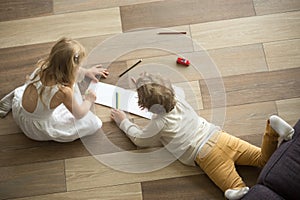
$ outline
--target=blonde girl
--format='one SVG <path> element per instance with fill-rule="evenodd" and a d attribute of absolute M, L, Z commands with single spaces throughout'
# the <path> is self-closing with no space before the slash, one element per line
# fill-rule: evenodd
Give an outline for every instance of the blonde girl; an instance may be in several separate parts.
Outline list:
<path fill-rule="evenodd" d="M 79 74 L 83 74 L 89 77 L 93 80 L 97 81 L 96 75 L 101 75 L 106 78 L 108 74 L 107 70 L 96 66 L 89 69 L 80 68 L 81 63 L 86 56 L 85 48 L 78 42 L 74 40 L 66 38 L 62 38 L 53 46 L 48 57 L 38 62 L 38 66 L 23 86 L 17 88 L 12 92 L 3 98 L 0 102 L 0 115 L 3 117 L 12 109 L 13 118 L 19 126 L 26 136 L 34 140 L 43 141 L 52 140 L 60 142 L 67 142 L 72 141 L 80 137 L 90 135 L 96 132 L 102 125 L 102 121 L 89 110 L 96 98 L 95 94 L 91 90 L 85 94 L 83 100 L 76 82 L 76 80 Z"/>

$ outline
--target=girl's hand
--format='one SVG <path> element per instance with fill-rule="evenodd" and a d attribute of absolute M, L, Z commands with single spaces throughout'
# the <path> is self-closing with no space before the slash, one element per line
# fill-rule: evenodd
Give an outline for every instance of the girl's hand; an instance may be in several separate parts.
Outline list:
<path fill-rule="evenodd" d="M 97 65 L 99 66 L 94 66 L 86 70 L 85 76 L 89 77 L 90 78 L 94 81 L 97 82 L 99 81 L 97 77 L 99 75 L 100 75 L 106 79 L 109 74 L 108 70 L 104 68 L 103 69 L 101 65 Z"/>
<path fill-rule="evenodd" d="M 96 94 L 91 90 L 87 90 L 85 94 L 85 95 L 84 99 L 91 102 L 91 103 L 95 102 L 96 98 Z"/>
<path fill-rule="evenodd" d="M 120 110 L 114 109 L 112 109 L 111 112 L 111 117 L 119 127 L 120 125 L 120 124 L 123 120 L 127 118 L 126 114 L 124 114 L 126 113 Z"/>

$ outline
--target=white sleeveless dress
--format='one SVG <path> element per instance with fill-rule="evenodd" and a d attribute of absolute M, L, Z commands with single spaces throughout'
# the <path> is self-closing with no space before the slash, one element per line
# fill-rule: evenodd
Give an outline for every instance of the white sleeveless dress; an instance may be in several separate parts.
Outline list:
<path fill-rule="evenodd" d="M 43 103 L 38 97 L 37 107 L 33 113 L 27 112 L 22 106 L 22 97 L 25 90 L 29 83 L 25 84 L 25 85 L 15 89 L 12 107 L 13 118 L 19 126 L 26 136 L 34 140 L 42 141 L 46 141 L 51 140 L 59 142 L 69 142 L 85 136 L 94 134 L 99 129 L 102 127 L 102 121 L 95 115 L 90 111 L 81 119 L 76 119 L 70 112 L 63 104 L 60 105 L 54 109 L 50 109 L 50 104 L 51 100 L 54 95 L 58 90 L 58 86 L 57 85 L 50 87 L 45 87 L 43 94 Z M 78 87 L 76 83 L 74 86 L 74 97 L 77 102 L 81 104 L 83 100 Z M 39 81 L 33 84 L 40 94 L 42 83 Z"/>

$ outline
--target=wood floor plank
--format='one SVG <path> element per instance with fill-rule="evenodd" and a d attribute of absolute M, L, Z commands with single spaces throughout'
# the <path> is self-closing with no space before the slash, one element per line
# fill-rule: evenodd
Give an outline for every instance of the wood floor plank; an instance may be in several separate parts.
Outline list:
<path fill-rule="evenodd" d="M 104 9 L 64 14 L 18 20 L 10 21 L 0 22 L 1 33 L 0 34 L 0 48 L 3 48 L 17 46 L 40 43 L 45 43 L 55 41 L 64 36 L 66 37 L 77 38 L 89 37 L 103 35 L 121 33 L 121 25 L 119 8 L 111 8 L 107 9 Z"/>
<path fill-rule="evenodd" d="M 52 162 L 48 162 L 8 167 L 1 167 L 0 170 L 1 175 L 0 178 L 0 199 L 12 198 L 39 195 L 58 192 L 62 192 L 66 191 L 65 177 L 64 170 L 64 161 L 54 161 Z"/>
<path fill-rule="evenodd" d="M 82 38 L 83 37 L 77 38 L 72 38 L 75 39 L 81 43 L 84 47 L 87 52 L 87 55 L 95 48 L 99 45 L 104 41 L 109 38 L 114 36 L 116 34 L 110 34 L 106 35 L 99 35 L 90 37 L 86 37 Z"/>
<path fill-rule="evenodd" d="M 261 44 L 253 44 L 251 45 L 232 47 L 204 51 L 167 55 L 148 57 L 150 58 L 144 58 L 141 64 L 129 73 L 132 76 L 138 75 L 142 70 L 163 73 L 167 77 L 170 75 L 172 82 L 181 82 L 185 79 L 191 81 L 202 79 L 205 74 L 205 78 L 223 77 L 227 76 L 258 72 L 268 71 L 268 69 L 265 58 L 264 51 Z M 175 60 L 176 62 L 177 57 L 184 57 L 192 62 L 188 68 L 181 65 L 176 65 Z M 137 60 L 128 60 L 128 66 L 131 66 Z M 162 66 L 160 66 L 155 68 L 155 65 L 166 65 L 166 70 L 163 70 Z M 213 68 L 220 73 L 208 72 Z M 148 66 L 142 67 L 142 65 L 147 65 L 152 64 Z M 172 74 L 169 73 L 172 69 Z M 178 74 L 173 75 L 173 72 Z"/>
<path fill-rule="evenodd" d="M 182 32 L 186 32 L 185 36 L 190 38 L 190 29 L 189 25 L 185 25 L 181 26 L 168 27 L 163 29 L 155 29 L 153 32 L 148 29 L 144 31 L 139 31 L 135 33 L 139 33 L 138 37 L 140 42 L 146 44 L 141 48 L 134 48 L 130 49 L 130 52 L 126 52 L 126 54 L 120 57 L 119 60 L 135 60 L 143 58 L 148 58 L 167 55 L 173 54 L 177 53 L 192 52 L 194 47 L 193 48 L 192 40 L 188 39 L 182 40 L 183 39 L 174 35 L 160 35 L 156 33 L 160 31 L 163 32 L 171 31 L 169 32 L 175 31 Z M 118 44 L 119 48 L 123 48 L 122 44 Z M 162 43 L 166 43 L 162 49 Z M 149 41 L 151 43 L 149 46 Z"/>
<path fill-rule="evenodd" d="M 258 147 L 261 147 L 263 136 L 263 134 L 250 134 L 252 135 L 247 135 L 237 136 L 241 139 L 250 143 L 251 144 L 252 144 Z"/>
<path fill-rule="evenodd" d="M 263 135 L 265 131 L 265 128 L 268 117 L 273 114 L 276 114 L 276 109 L 275 102 L 264 102 L 260 103 L 248 104 L 237 106 L 227 107 L 226 112 L 226 118 L 225 123 L 223 129 L 224 130 L 233 135 L 240 137 L 246 135 Z"/>
<path fill-rule="evenodd" d="M 19 19 L 26 18 L 42 16 L 51 15 L 53 12 L 53 4 L 52 0 L 42 0 L 38 1 L 30 0 L 25 1 L 15 0 L 11 0 L 9 1 L 1 1 L 0 4 L 0 21 L 6 21 Z"/>
<path fill-rule="evenodd" d="M 296 39 L 294 40 L 288 40 L 275 42 L 265 43 L 263 44 L 267 62 L 268 66 L 270 70 L 277 70 L 291 68 L 300 67 L 300 53 L 299 55 L 300 49 L 300 39 Z"/>
<path fill-rule="evenodd" d="M 30 75 L 33 71 L 38 60 L 46 56 L 50 51 L 53 44 L 51 43 L 44 43 L 46 44 L 31 45 L 19 47 L 5 48 L 0 49 L 0 60 L 1 58 L 0 67 L 0 98 L 1 98 L 8 93 L 13 90 L 17 87 L 23 85 L 26 79 L 26 75 Z"/>
<path fill-rule="evenodd" d="M 54 8 L 54 12 L 55 14 L 71 12 L 78 11 L 82 11 L 96 9 L 101 9 L 106 8 L 117 7 L 127 5 L 131 5 L 149 2 L 162 1 L 160 0 L 113 0 L 115 1 L 107 0 L 100 0 L 102 1 L 94 0 L 73 0 L 71 4 L 69 2 L 62 0 L 53 0 Z"/>
<path fill-rule="evenodd" d="M 142 182 L 143 200 L 150 200 L 154 199 L 159 200 L 161 199 L 166 200 L 179 200 L 202 199 L 220 200 L 224 199 L 224 193 L 204 174 L 200 174 L 202 175 L 197 175 L 174 178 L 159 180 Z M 260 170 L 256 168 L 250 167 L 238 167 L 238 171 L 241 176 L 247 185 L 250 186 L 254 185 L 259 174 Z"/>
<path fill-rule="evenodd" d="M 200 88 L 199 83 L 198 81 L 191 81 L 187 82 L 175 83 L 174 86 L 176 86 L 182 89 L 183 89 L 186 101 L 196 110 L 203 109 L 203 106 L 201 92 Z"/>
<path fill-rule="evenodd" d="M 229 106 L 246 104 L 270 101 L 293 98 L 298 98 L 300 95 L 299 83 L 300 85 L 299 78 L 300 68 L 293 68 L 284 70 L 268 72 L 260 72 L 249 74 L 239 75 L 235 76 L 223 77 L 224 86 L 226 93 L 226 105 Z M 210 95 L 207 86 L 205 82 L 209 82 L 210 86 L 217 90 L 217 86 L 214 82 L 220 79 L 210 79 L 208 80 L 200 80 L 200 85 L 201 89 L 204 108 L 210 108 L 211 104 L 211 98 L 214 98 L 214 107 L 224 106 L 224 95 L 220 95 L 220 97 L 216 95 L 214 96 Z"/>
<path fill-rule="evenodd" d="M 0 86 L 1 84 L 0 94 L 1 98 L 3 97 L 18 87 L 23 85 L 25 83 L 26 79 L 26 75 L 30 75 L 33 71 L 35 68 L 35 66 L 31 65 L 29 66 L 21 66 L 17 68 L 6 69 L 2 70 L 1 68 L 0 81 L 1 81 Z"/>
<path fill-rule="evenodd" d="M 277 113 L 275 102 L 271 101 L 272 102 L 266 102 L 249 104 L 234 106 L 227 106 L 225 110 L 221 108 L 214 108 L 213 110 L 207 109 L 198 111 L 198 114 L 203 117 L 209 121 L 215 123 L 211 120 L 213 120 L 212 115 L 218 115 L 214 118 L 221 116 L 225 113 L 225 118 L 220 122 L 224 122 L 222 124 L 218 124 L 222 129 L 230 134 L 235 136 L 240 137 L 248 135 L 257 135 L 255 134 L 263 135 L 265 129 L 266 121 L 270 115 Z"/>
<path fill-rule="evenodd" d="M 300 108 L 300 98 L 294 98 L 290 99 L 285 99 L 276 101 L 276 105 L 278 110 L 278 115 L 281 117 L 291 125 L 294 126 L 296 123 L 300 118 L 299 114 Z"/>
<path fill-rule="evenodd" d="M 134 184 L 116 185 L 118 186 L 104 187 L 96 188 L 84 190 L 70 191 L 72 192 L 57 193 L 39 196 L 36 196 L 24 198 L 18 198 L 18 200 L 54 200 L 52 199 L 59 200 L 64 200 L 69 199 L 76 200 L 91 199 L 112 200 L 122 199 L 123 200 L 142 200 L 142 194 L 141 187 L 140 183 L 132 183 Z"/>
<path fill-rule="evenodd" d="M 123 31 L 127 31 L 133 29 L 148 27 L 165 27 L 196 23 L 219 20 L 235 18 L 240 17 L 251 16 L 255 15 L 253 7 L 252 1 L 247 0 L 243 1 L 232 0 L 226 1 L 217 1 L 191 0 L 185 1 L 175 0 L 170 1 L 166 1 L 146 3 L 142 4 L 125 6 L 121 6 L 120 11 L 121 11 L 122 25 Z"/>
<path fill-rule="evenodd" d="M 279 0 L 253 0 L 255 9 L 257 15 L 262 15 L 274 13 L 285 12 L 299 10 L 300 8 L 300 2 L 297 0 L 283 0 L 285 1 Z"/>
<path fill-rule="evenodd" d="M 92 155 L 97 155 L 106 154 L 125 151 L 136 150 L 136 146 L 130 141 L 122 131 L 122 130 L 118 128 L 115 122 L 104 122 L 102 127 L 100 131 L 93 135 L 88 137 L 81 138 L 81 140 L 84 146 L 89 152 Z M 75 157 L 79 157 L 77 156 L 72 156 Z"/>
<path fill-rule="evenodd" d="M 142 182 L 143 200 L 154 200 L 152 199 L 159 200 L 179 200 L 202 199 L 208 199 L 215 200 L 224 199 L 223 192 L 219 189 L 214 184 L 206 175 L 202 174 L 200 175 L 188 176 L 177 178 L 166 179 L 154 181 L 148 181 Z"/>
<path fill-rule="evenodd" d="M 254 167 L 250 166 L 237 166 L 237 170 L 240 175 L 243 179 L 243 180 L 246 184 L 246 185 L 251 187 L 257 183 L 257 179 L 261 171 L 261 168 Z"/>
<path fill-rule="evenodd" d="M 81 156 L 85 156 L 89 155 L 89 154 L 82 144 L 80 140 L 74 142 L 68 143 L 46 142 L 41 142 L 35 141 L 28 139 L 23 133 L 15 134 L 0 136 L 0 142 L 1 146 L 0 151 L 0 166 L 11 166 L 15 165 L 28 164 L 37 162 L 41 162 L 57 160 Z M 59 151 L 59 154 L 55 153 L 55 152 Z"/>
<path fill-rule="evenodd" d="M 296 12 L 291 12 L 267 15 L 251 17 L 239 18 L 235 19 L 212 22 L 203 23 L 191 25 L 191 32 L 193 40 L 197 42 L 205 49 L 211 49 L 227 47 L 234 46 L 239 46 L 251 44 L 268 42 L 292 39 L 299 38 L 300 32 L 300 11 L 294 11 Z"/>
<path fill-rule="evenodd" d="M 251 73 L 257 72 L 268 71 L 268 67 L 267 66 L 263 49 L 261 44 L 252 44 L 252 45 L 224 48 L 220 49 L 210 50 L 207 52 L 220 71 L 222 77 L 226 76 L 242 74 Z"/>
<path fill-rule="evenodd" d="M 132 183 L 151 180 L 165 179 L 166 178 L 177 177 L 198 174 L 203 172 L 195 167 L 189 167 L 183 165 L 177 161 L 166 167 L 160 170 L 152 172 L 144 173 L 128 173 L 117 171 L 111 168 L 106 166 L 99 161 L 92 157 L 82 157 L 80 158 L 68 159 L 65 161 L 66 167 L 66 179 L 68 191 L 76 190 L 80 189 L 97 187 L 110 186 L 115 185 Z M 141 164 L 132 162 L 132 166 L 138 166 Z M 121 163 L 124 165 L 128 165 L 130 163 Z M 150 159 L 149 161 L 154 163 L 156 162 Z"/>
<path fill-rule="evenodd" d="M 176 63 L 177 58 L 182 56 L 175 54 L 168 54 L 170 55 L 165 55 L 146 58 L 143 58 L 141 63 L 136 67 L 130 71 L 128 72 L 128 76 L 131 77 L 137 77 L 144 71 L 148 72 L 149 73 L 157 74 L 158 73 L 164 77 L 167 78 L 173 82 L 171 83 L 182 82 L 186 82 L 199 80 L 201 78 L 201 74 L 192 66 L 187 67 Z M 127 61 L 129 67 L 133 65 L 136 61 L 137 60 L 131 60 Z M 184 57 L 188 59 L 191 54 L 193 53 L 183 53 Z"/>
<path fill-rule="evenodd" d="M 12 112 L 10 112 L 5 118 L 1 118 L 0 121 L 0 125 L 1 129 L 0 136 L 3 135 L 13 134 L 22 132 L 20 128 L 17 125 L 12 116 Z"/>
<path fill-rule="evenodd" d="M 115 152 L 115 149 L 110 146 L 113 144 L 119 148 L 125 150 L 135 150 L 136 146 L 132 144 L 132 143 L 124 134 L 114 123 L 108 122 L 107 123 L 103 123 L 102 132 L 96 133 L 96 134 L 67 143 L 61 143 L 50 141 L 44 142 L 34 141 L 28 138 L 22 133 L 13 134 L 0 136 L 0 166 L 7 166 L 24 164 L 57 160 L 86 156 L 90 155 L 90 153 L 96 154 L 100 154 L 109 153 Z M 107 137 L 111 144 L 103 142 L 103 136 Z M 53 153 L 59 151 L 59 154 Z"/>
<path fill-rule="evenodd" d="M 167 55 L 171 53 L 193 52 L 193 46 L 192 41 L 189 36 L 189 25 L 183 26 L 170 27 L 161 29 L 155 28 L 143 29 L 135 31 L 118 34 L 108 38 L 98 46 L 90 53 L 89 57 L 96 62 L 111 62 L 120 61 L 135 60 L 150 57 L 162 55 Z M 162 35 L 157 33 L 161 31 L 184 31 L 188 34 L 176 34 Z"/>
<path fill-rule="evenodd" d="M 104 106 L 100 105 L 96 105 L 95 108 L 94 113 L 100 118 L 102 122 L 110 122 L 112 121 L 110 116 L 111 112 L 111 108 L 109 107 Z"/>

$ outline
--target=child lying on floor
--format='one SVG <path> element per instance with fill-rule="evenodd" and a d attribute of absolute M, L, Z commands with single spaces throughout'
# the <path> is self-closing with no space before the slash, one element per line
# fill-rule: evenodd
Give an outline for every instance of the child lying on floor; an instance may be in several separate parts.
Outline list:
<path fill-rule="evenodd" d="M 137 146 L 144 147 L 150 147 L 158 142 L 165 146 L 168 150 L 184 164 L 192 166 L 198 165 L 224 193 L 225 197 L 231 200 L 242 198 L 247 193 L 249 189 L 242 180 L 235 168 L 235 164 L 263 167 L 277 147 L 278 143 L 278 138 L 281 137 L 286 140 L 290 140 L 293 136 L 294 130 L 290 125 L 277 116 L 273 115 L 267 121 L 266 129 L 261 148 L 254 146 L 249 143 L 220 130 L 220 128 L 208 122 L 203 118 L 197 115 L 190 105 L 183 99 L 176 96 L 170 82 L 159 76 L 145 74 L 135 81 L 138 95 L 138 103 L 141 108 L 147 109 L 155 114 L 146 127 L 140 128 L 129 120 L 123 111 L 114 109 L 111 112 L 111 117 L 116 123 Z"/>

